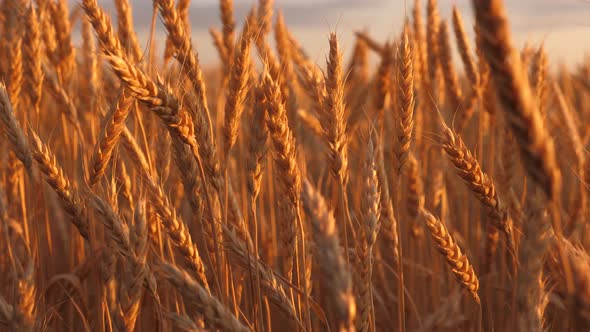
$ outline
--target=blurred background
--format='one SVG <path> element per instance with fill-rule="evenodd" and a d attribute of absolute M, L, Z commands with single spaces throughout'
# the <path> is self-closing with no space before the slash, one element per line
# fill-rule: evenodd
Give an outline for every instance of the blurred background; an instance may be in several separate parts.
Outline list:
<path fill-rule="evenodd" d="M 290 29 L 312 58 L 323 64 L 328 48 L 328 35 L 330 31 L 336 31 L 346 56 L 353 46 L 354 32 L 364 30 L 380 42 L 400 32 L 405 15 L 411 15 L 414 0 L 275 0 L 275 8 L 279 8 L 283 13 Z M 564 64 L 572 66 L 581 61 L 590 51 L 590 0 L 505 0 L 509 13 L 513 36 L 518 46 L 523 47 L 527 41 L 532 47 L 544 42 L 552 64 Z M 208 30 L 211 26 L 220 27 L 218 3 L 216 0 L 192 0 L 190 12 L 193 39 L 203 65 L 213 65 L 217 63 L 217 53 L 214 48 Z M 135 23 L 141 42 L 145 45 L 149 34 L 152 15 L 152 0 L 130 0 L 133 6 Z M 467 27 L 472 27 L 472 14 L 470 0 L 438 0 L 441 17 L 450 21 L 452 4 L 456 4 L 460 9 Z M 236 22 L 241 25 L 247 12 L 257 0 L 234 0 Z M 157 18 L 156 41 L 159 52 L 163 50 L 166 33 Z M 100 4 L 115 18 L 115 9 L 112 0 L 99 0 Z M 426 10 L 426 0 L 422 0 L 422 12 Z M 80 1 L 70 0 L 72 6 L 78 5 Z"/>

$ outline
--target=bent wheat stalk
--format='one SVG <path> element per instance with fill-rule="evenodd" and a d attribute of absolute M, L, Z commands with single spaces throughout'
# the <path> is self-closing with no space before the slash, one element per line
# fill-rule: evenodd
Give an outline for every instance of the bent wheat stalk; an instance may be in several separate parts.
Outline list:
<path fill-rule="evenodd" d="M 494 227 L 504 233 L 509 243 L 510 248 L 513 248 L 512 239 L 512 225 L 505 208 L 499 198 L 492 180 L 488 175 L 481 170 L 479 163 L 465 145 L 461 137 L 443 123 L 443 140 L 442 145 L 449 159 L 453 164 L 458 174 L 480 202 L 488 209 L 488 214 Z"/>

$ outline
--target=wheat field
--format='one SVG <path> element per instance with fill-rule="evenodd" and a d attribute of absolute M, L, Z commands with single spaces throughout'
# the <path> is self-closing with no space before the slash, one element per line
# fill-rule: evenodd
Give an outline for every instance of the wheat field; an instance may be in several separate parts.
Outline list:
<path fill-rule="evenodd" d="M 346 59 L 336 31 L 327 32 L 325 62 L 312 60 L 286 24 L 281 10 L 270 0 L 258 0 L 246 17 L 236 17 L 232 0 L 219 0 L 219 24 L 209 30 L 218 58 L 217 65 L 203 67 L 191 35 L 190 0 L 134 1 L 154 8 L 149 43 L 141 44 L 134 28 L 132 1 L 114 0 L 116 12 L 109 16 L 96 0 L 81 0 L 73 7 L 65 0 L 0 0 L 0 244 L 0 331 L 590 331 L 590 218 L 588 147 L 590 143 L 590 61 L 576 66 L 554 66 L 542 43 L 515 46 L 503 0 L 472 0 L 473 28 L 463 23 L 462 14 L 455 6 L 451 17 L 440 17 L 436 0 L 414 0 L 403 27 L 388 40 L 378 40 L 360 30 Z M 154 41 L 157 21 L 162 23 L 167 39 Z"/>

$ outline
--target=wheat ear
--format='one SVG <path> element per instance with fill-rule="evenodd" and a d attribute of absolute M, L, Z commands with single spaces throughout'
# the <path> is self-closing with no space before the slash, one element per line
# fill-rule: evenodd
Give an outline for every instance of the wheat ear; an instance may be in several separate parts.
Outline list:
<path fill-rule="evenodd" d="M 413 58 L 414 54 L 410 44 L 410 40 L 408 36 L 408 27 L 403 32 L 402 41 L 400 47 L 400 56 L 398 61 L 397 82 L 398 87 L 399 113 L 396 119 L 397 139 L 395 147 L 398 171 L 402 169 L 405 164 L 409 154 L 414 126 L 414 109 L 415 105 L 414 94 L 414 77 Z"/>
<path fill-rule="evenodd" d="M 471 84 L 475 89 L 479 84 L 479 73 L 475 62 L 472 55 L 472 50 L 464 25 L 462 17 L 456 5 L 453 5 L 453 18 L 452 22 L 459 53 L 465 70 L 465 74 Z"/>
<path fill-rule="evenodd" d="M 22 162 L 26 169 L 30 172 L 32 171 L 32 162 L 33 158 L 26 139 L 25 135 L 15 117 L 13 107 L 10 101 L 6 87 L 3 83 L 0 83 L 0 119 L 3 124 L 5 134 L 11 144 L 11 147 L 18 159 Z"/>
<path fill-rule="evenodd" d="M 447 262 L 456 278 L 463 288 L 470 292 L 473 297 L 479 305 L 480 299 L 477 293 L 479 286 L 479 281 L 475 272 L 466 255 L 464 255 L 454 239 L 443 222 L 423 208 L 420 213 L 424 219 L 438 250 Z"/>
<path fill-rule="evenodd" d="M 9 62 L 11 65 L 11 70 L 10 74 L 7 88 L 9 97 L 14 109 L 19 110 L 22 97 L 21 96 L 21 92 L 24 84 L 23 73 L 24 69 L 23 68 L 22 39 L 16 39 L 18 40 L 13 40 L 9 46 Z"/>
<path fill-rule="evenodd" d="M 91 165 L 91 172 L 89 181 L 92 185 L 98 182 L 104 173 L 111 158 L 114 149 L 117 144 L 124 127 L 126 119 L 131 110 L 135 100 L 128 92 L 121 91 L 119 96 L 105 117 L 98 141 L 95 146 Z"/>
<path fill-rule="evenodd" d="M 462 104 L 463 95 L 458 76 L 455 70 L 452 57 L 451 48 L 449 37 L 449 30 L 447 22 L 443 21 L 439 27 L 438 44 L 439 42 L 439 59 L 443 75 L 445 81 L 446 93 L 448 97 L 448 104 L 452 112 L 455 112 Z"/>
<path fill-rule="evenodd" d="M 16 316 L 15 318 L 19 327 L 19 331 L 32 331 L 35 326 L 36 302 L 35 298 L 37 289 L 35 282 L 35 274 L 34 261 L 30 260 L 27 264 L 25 269 L 19 277 L 17 284 L 17 295 L 18 297 L 16 307 Z"/>
<path fill-rule="evenodd" d="M 173 265 L 169 264 L 161 264 L 160 268 L 165 278 L 174 285 L 177 290 L 190 304 L 194 315 L 202 316 L 206 323 L 212 327 L 221 331 L 252 331 L 242 323 L 232 314 L 230 310 L 210 294 L 187 273 Z"/>
<path fill-rule="evenodd" d="M 23 76 L 25 77 L 23 86 L 28 95 L 30 103 L 37 117 L 39 114 L 39 109 L 41 102 L 41 95 L 43 88 L 43 71 L 41 68 L 41 36 L 39 26 L 39 21 L 37 17 L 37 12 L 32 5 L 27 11 L 26 20 L 26 26 L 25 35 L 23 39 Z"/>
<path fill-rule="evenodd" d="M 440 24 L 440 19 L 437 0 L 428 0 L 427 5 L 427 30 L 426 34 L 427 44 L 427 57 L 428 81 L 431 89 L 433 89 L 437 81 L 439 62 L 439 41 L 438 43 Z"/>
<path fill-rule="evenodd" d="M 116 0 L 115 3 L 117 11 L 118 35 L 122 45 L 131 59 L 138 60 L 142 57 L 142 53 L 134 28 L 133 15 L 131 6 L 128 0 Z"/>
<path fill-rule="evenodd" d="M 546 106 L 547 86 L 547 71 L 548 63 L 547 56 L 545 50 L 544 45 L 541 45 L 535 53 L 532 60 L 531 69 L 531 86 L 534 90 L 537 101 L 539 112 L 544 113 L 544 107 Z"/>
<path fill-rule="evenodd" d="M 286 215 L 282 218 L 281 231 L 281 241 L 284 251 L 283 269 L 286 276 L 291 279 L 292 273 L 293 261 L 295 255 L 297 232 L 297 216 L 300 204 L 299 194 L 301 186 L 301 178 L 300 171 L 297 164 L 296 147 L 296 143 L 291 130 L 288 125 L 286 109 L 280 90 L 279 86 L 271 77 L 266 68 L 263 79 L 263 89 L 267 102 L 267 125 L 273 146 L 273 157 L 274 161 L 277 165 L 277 171 L 280 175 L 282 192 L 286 199 L 285 205 Z"/>
<path fill-rule="evenodd" d="M 196 111 L 191 114 L 194 121 L 194 127 L 195 133 L 201 143 L 199 151 L 206 170 L 216 190 L 220 191 L 222 185 L 220 165 L 216 153 L 216 145 L 211 126 L 209 112 L 206 97 L 206 88 L 197 55 L 193 49 L 190 38 L 187 34 L 174 6 L 174 1 L 170 0 L 157 0 L 163 20 L 165 26 L 172 41 L 178 52 L 177 59 L 184 74 L 187 75 L 192 84 L 197 97 Z"/>
<path fill-rule="evenodd" d="M 373 250 L 380 227 L 381 196 L 377 171 L 376 156 L 375 138 L 371 137 L 368 144 L 366 160 L 363 170 L 363 181 L 362 185 L 363 195 L 361 202 L 361 210 L 363 222 L 361 232 L 361 236 L 357 244 L 356 252 L 357 264 L 355 271 L 357 275 L 357 285 L 358 308 L 359 312 L 356 323 L 356 329 L 359 331 L 368 331 L 374 322 L 373 294 L 372 289 Z"/>
<path fill-rule="evenodd" d="M 544 288 L 544 279 L 543 281 L 545 256 L 549 249 L 552 236 L 550 225 L 545 207 L 540 206 L 541 199 L 537 197 L 533 197 L 528 199 L 527 203 L 530 210 L 522 221 L 522 228 L 523 236 L 520 243 L 518 257 L 519 264 L 518 269 L 516 300 L 516 308 L 518 315 L 518 326 L 521 331 L 539 331 L 543 329 L 544 317 L 544 312 L 548 302 L 548 295 Z M 535 193 L 531 193 L 531 195 L 540 196 Z"/>
<path fill-rule="evenodd" d="M 330 50 L 327 67 L 326 92 L 323 104 L 324 107 L 319 110 L 321 127 L 323 128 L 324 135 L 329 147 L 328 157 L 330 164 L 330 171 L 339 184 L 346 186 L 348 179 L 348 149 L 346 137 L 346 131 L 344 95 L 344 86 L 342 70 L 342 55 L 340 52 L 337 38 L 335 33 L 331 33 L 329 38 Z"/>
<path fill-rule="evenodd" d="M 76 190 L 72 186 L 70 181 L 64 174 L 63 170 L 58 164 L 56 158 L 46 145 L 42 143 L 39 137 L 31 130 L 29 135 L 31 139 L 30 142 L 33 156 L 46 181 L 59 197 L 64 210 L 72 217 L 72 222 L 77 229 L 81 236 L 88 240 L 89 238 L 89 227 L 85 212 L 85 206 Z"/>
<path fill-rule="evenodd" d="M 251 37 L 247 22 L 239 41 L 239 46 L 234 54 L 233 60 L 231 64 L 230 74 L 226 99 L 225 112 L 225 125 L 224 130 L 226 166 L 228 161 L 230 151 L 237 139 L 239 126 L 242 113 L 244 109 L 245 100 L 249 89 L 248 84 L 250 65 L 250 51 Z"/>
<path fill-rule="evenodd" d="M 313 231 L 314 240 L 317 246 L 318 261 L 326 279 L 332 305 L 337 309 L 337 325 L 340 331 L 353 331 L 356 312 L 356 303 L 353 295 L 352 286 L 351 274 L 346 265 L 346 261 L 343 256 L 339 241 L 336 222 L 334 218 L 333 213 L 326 205 L 325 201 L 321 194 L 305 179 L 303 185 L 302 197 L 303 207 L 306 213 L 310 218 Z"/>
<path fill-rule="evenodd" d="M 507 215 L 507 211 L 500 200 L 492 180 L 488 175 L 481 170 L 479 163 L 465 145 L 462 139 L 452 130 L 443 123 L 443 147 L 448 157 L 455 167 L 457 173 L 463 180 L 476 197 L 488 210 L 488 214 L 495 228 L 503 232 L 510 242 L 513 236 L 511 222 Z M 513 243 L 508 243 L 511 247 Z"/>
<path fill-rule="evenodd" d="M 489 65 L 499 99 L 503 107 L 505 117 L 517 141 L 524 166 L 528 174 L 543 190 L 550 199 L 555 200 L 559 197 L 561 184 L 561 175 L 557 166 L 553 140 L 546 128 L 544 121 L 533 99 L 518 52 L 514 50 L 504 6 L 501 0 L 473 0 L 476 20 L 481 31 L 481 47 L 484 55 Z"/>

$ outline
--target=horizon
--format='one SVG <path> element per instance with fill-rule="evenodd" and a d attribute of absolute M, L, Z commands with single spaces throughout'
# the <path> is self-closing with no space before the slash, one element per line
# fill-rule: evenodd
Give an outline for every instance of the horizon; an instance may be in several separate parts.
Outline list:
<path fill-rule="evenodd" d="M 328 49 L 328 34 L 332 31 L 337 32 L 345 56 L 349 55 L 354 43 L 354 31 L 366 30 L 370 36 L 379 41 L 383 41 L 399 33 L 403 24 L 405 11 L 410 16 L 413 1 L 360 0 L 333 0 L 313 1 L 277 0 L 275 4 L 275 19 L 277 10 L 282 11 L 286 22 L 292 32 L 313 59 L 319 63 L 323 62 Z M 527 43 L 534 47 L 544 43 L 550 62 L 554 64 L 565 64 L 573 67 L 582 61 L 590 50 L 579 45 L 590 45 L 590 23 L 585 19 L 590 16 L 590 2 L 583 0 L 505 0 L 511 25 L 512 35 L 516 44 L 521 48 Z M 213 0 L 192 2 L 189 11 L 193 39 L 203 66 L 218 65 L 217 54 L 208 31 L 210 27 L 220 28 L 218 3 Z M 137 1 L 131 1 L 134 15 L 134 21 L 142 46 L 146 46 L 152 14 L 152 5 L 143 6 Z M 473 18 L 469 0 L 440 0 L 439 5 L 441 19 L 450 20 L 452 5 L 456 4 L 460 10 L 471 38 L 473 38 Z M 251 6 L 258 2 L 253 0 L 234 0 L 236 22 L 239 28 Z M 157 51 L 163 51 L 165 31 L 158 17 L 156 31 Z M 100 4 L 115 19 L 115 8 L 112 0 L 100 0 Z M 75 6 L 79 1 L 70 1 L 70 5 Z M 423 0 L 422 13 L 427 5 Z"/>

